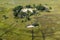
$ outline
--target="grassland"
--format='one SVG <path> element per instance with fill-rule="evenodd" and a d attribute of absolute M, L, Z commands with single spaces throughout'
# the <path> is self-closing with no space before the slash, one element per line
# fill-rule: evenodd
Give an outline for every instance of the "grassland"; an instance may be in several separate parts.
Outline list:
<path fill-rule="evenodd" d="M 41 3 L 41 4 L 45 5 L 43 4 L 47 4 L 47 6 L 52 7 L 52 11 L 50 12 L 39 12 L 40 16 L 39 14 L 40 20 L 39 18 L 40 21 L 38 22 L 40 22 L 42 27 L 47 27 L 45 26 L 51 27 L 55 27 L 56 28 L 56 32 L 54 34 L 54 38 L 52 37 L 47 37 L 46 40 L 60 40 L 60 0 L 0 0 L 0 11 L 1 9 L 0 14 L 0 34 L 1 35 L 0 37 L 4 40 L 31 40 L 31 33 L 30 32 L 26 32 L 30 30 L 25 27 L 27 26 L 25 25 L 30 24 L 34 22 L 34 19 L 33 21 L 23 22 L 24 23 L 20 22 L 23 20 L 21 19 L 14 19 L 13 13 L 12 9 L 13 11 L 13 8 L 19 5 L 23 5 L 24 6 L 30 4 L 32 5 L 35 4 L 37 5 Z M 40 37 L 36 38 L 33 40 L 42 40 L 42 38 Z M 4 15 L 5 15 L 9 18 L 8 19 L 4 19 L 3 16 Z M 40 36 L 38 34 L 40 33 L 36 33 L 37 36 Z M 7 30 L 8 30 L 7 33 L 4 32 L 7 32 L 5 31 Z M 4 35 L 1 34 L 3 34 L 4 33 L 6 33 Z M 32 19 L 34 18 L 33 16 Z M 36 16 L 35 15 L 35 17 L 36 17 Z M 17 21 L 18 21 L 18 22 L 17 23 Z M 35 30 L 35 29 L 34 28 L 34 30 Z M 36 30 L 37 30 L 37 29 L 36 28 Z M 54 39 L 55 38 L 57 39 Z"/>

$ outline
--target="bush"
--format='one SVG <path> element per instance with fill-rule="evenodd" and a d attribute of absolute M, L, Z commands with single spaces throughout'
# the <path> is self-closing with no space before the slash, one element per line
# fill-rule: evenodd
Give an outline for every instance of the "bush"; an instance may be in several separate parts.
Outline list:
<path fill-rule="evenodd" d="M 17 13 L 19 13 L 23 7 L 24 6 L 18 6 L 14 8 L 13 11 Z"/>
<path fill-rule="evenodd" d="M 38 23 L 34 23 L 31 25 L 38 26 L 40 25 Z"/>
<path fill-rule="evenodd" d="M 20 12 L 18 15 L 19 18 L 25 18 L 23 17 L 28 16 L 27 13 L 23 12 Z"/>
<path fill-rule="evenodd" d="M 49 7 L 49 9 L 52 9 L 52 7 Z"/>
<path fill-rule="evenodd" d="M 42 5 L 41 4 L 35 7 L 37 8 L 35 9 L 39 10 L 44 11 L 46 8 Z"/>
<path fill-rule="evenodd" d="M 27 5 L 24 7 L 28 8 L 32 8 L 32 6 L 31 5 Z"/>
<path fill-rule="evenodd" d="M 33 8 L 37 7 L 35 6 L 37 5 L 33 4 Z"/>
<path fill-rule="evenodd" d="M 19 12 L 20 12 L 23 7 L 24 6 L 18 6 L 14 8 L 13 11 L 14 13 L 12 14 L 16 17 L 17 17 Z"/>
<path fill-rule="evenodd" d="M 35 15 L 37 13 L 36 10 L 33 10 L 33 13 L 30 14 L 30 16 Z"/>
<path fill-rule="evenodd" d="M 27 19 L 29 22 L 31 20 L 28 16 Z"/>
<path fill-rule="evenodd" d="M 14 17 L 16 18 L 18 15 L 18 13 L 13 13 Z"/>
<path fill-rule="evenodd" d="M 3 18 L 5 19 L 9 18 L 5 15 L 3 15 Z"/>
<path fill-rule="evenodd" d="M 36 10 L 33 10 L 33 14 L 36 14 L 37 13 Z"/>

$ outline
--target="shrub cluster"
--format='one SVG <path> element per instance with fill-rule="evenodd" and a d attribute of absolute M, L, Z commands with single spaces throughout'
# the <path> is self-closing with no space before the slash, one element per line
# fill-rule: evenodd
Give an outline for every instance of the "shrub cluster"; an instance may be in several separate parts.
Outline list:
<path fill-rule="evenodd" d="M 50 12 L 49 9 L 43 5 L 42 4 L 38 5 L 33 4 L 33 6 L 29 5 L 24 6 L 26 7 L 22 6 L 18 6 L 13 9 L 13 13 L 14 11 L 13 15 L 16 17 L 14 18 L 18 17 L 22 18 L 26 17 L 26 19 L 30 20 L 30 16 L 34 15 L 36 12 L 36 10 L 33 10 L 33 13 L 32 13 L 28 11 L 27 13 L 23 12 L 21 12 L 21 9 L 26 8 L 36 8 L 38 12 L 39 11 L 43 11 Z M 52 9 L 50 6 L 49 8 Z"/>

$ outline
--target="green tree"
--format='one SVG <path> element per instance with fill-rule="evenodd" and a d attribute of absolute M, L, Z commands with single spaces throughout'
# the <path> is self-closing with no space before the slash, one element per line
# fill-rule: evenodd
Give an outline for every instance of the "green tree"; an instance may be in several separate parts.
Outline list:
<path fill-rule="evenodd" d="M 32 6 L 31 5 L 27 5 L 24 7 L 28 8 L 32 8 Z"/>
<path fill-rule="evenodd" d="M 44 11 L 46 8 L 41 4 L 37 6 L 36 5 L 36 9 L 42 11 Z"/>
<path fill-rule="evenodd" d="M 12 14 L 16 17 L 17 17 L 19 12 L 20 12 L 23 7 L 24 6 L 18 6 L 14 8 L 13 11 L 14 13 Z"/>

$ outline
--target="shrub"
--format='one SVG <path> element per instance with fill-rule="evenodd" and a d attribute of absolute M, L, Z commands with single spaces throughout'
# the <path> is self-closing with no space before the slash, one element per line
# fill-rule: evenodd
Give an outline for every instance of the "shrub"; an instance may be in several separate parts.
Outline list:
<path fill-rule="evenodd" d="M 40 25 L 38 23 L 34 23 L 31 25 L 38 26 Z"/>
<path fill-rule="evenodd" d="M 5 15 L 3 15 L 3 18 L 5 19 L 9 18 Z"/>
<path fill-rule="evenodd" d="M 33 10 L 33 14 L 36 14 L 37 13 L 36 10 Z"/>
<path fill-rule="evenodd" d="M 18 15 L 18 13 L 13 13 L 14 17 L 16 18 Z"/>
<path fill-rule="evenodd" d="M 24 7 L 28 8 L 32 8 L 32 6 L 31 5 L 27 5 Z"/>
<path fill-rule="evenodd" d="M 52 7 L 49 7 L 49 9 L 52 9 Z"/>
<path fill-rule="evenodd" d="M 19 13 L 23 7 L 24 6 L 18 6 L 14 8 L 13 11 L 17 13 Z"/>
<path fill-rule="evenodd" d="M 18 6 L 14 8 L 13 11 L 14 13 L 12 14 L 16 17 L 17 17 L 19 12 L 20 12 L 23 7 L 24 6 Z"/>
<path fill-rule="evenodd" d="M 37 5 L 33 4 L 33 8 L 37 7 L 35 6 Z"/>
<path fill-rule="evenodd" d="M 36 9 L 39 10 L 44 11 L 45 9 L 45 7 L 44 6 L 40 4 L 41 5 L 36 6 Z"/>
<path fill-rule="evenodd" d="M 29 22 L 31 20 L 28 16 L 27 19 Z"/>
<path fill-rule="evenodd" d="M 30 14 L 30 16 L 35 15 L 37 13 L 36 10 L 33 10 L 33 13 Z"/>
<path fill-rule="evenodd" d="M 24 18 L 25 16 L 29 16 L 24 12 L 20 12 L 18 15 L 19 18 Z"/>

